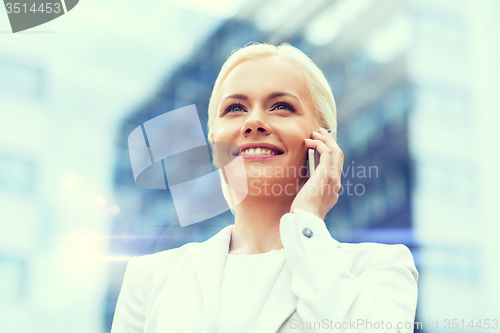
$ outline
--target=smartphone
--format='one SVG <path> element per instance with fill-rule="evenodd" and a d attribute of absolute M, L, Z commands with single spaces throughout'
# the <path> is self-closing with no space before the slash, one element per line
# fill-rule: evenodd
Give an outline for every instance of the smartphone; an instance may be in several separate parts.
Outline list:
<path fill-rule="evenodd" d="M 320 158 L 320 154 L 316 149 L 310 148 L 308 149 L 307 162 L 307 166 L 308 176 L 309 178 L 313 176 L 315 170 L 319 163 Z M 327 130 L 330 135 L 336 140 L 336 137 L 333 135 L 331 129 Z"/>
<path fill-rule="evenodd" d="M 308 176 L 309 178 L 313 176 L 315 170 L 319 163 L 320 158 L 320 154 L 316 149 L 310 148 L 308 150 L 307 164 L 308 170 Z"/>

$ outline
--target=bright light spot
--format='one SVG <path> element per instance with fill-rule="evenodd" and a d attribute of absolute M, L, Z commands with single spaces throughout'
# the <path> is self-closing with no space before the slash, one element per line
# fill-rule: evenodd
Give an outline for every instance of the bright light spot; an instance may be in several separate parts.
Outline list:
<path fill-rule="evenodd" d="M 78 184 L 78 180 L 74 177 L 69 177 L 65 179 L 65 186 L 70 189 L 75 189 Z"/>
<path fill-rule="evenodd" d="M 75 268 L 80 268 L 80 264 L 96 262 L 101 260 L 110 261 L 128 261 L 133 257 L 121 254 L 114 256 L 105 255 L 99 248 L 98 244 L 102 244 L 110 236 L 95 234 L 69 234 L 64 239 L 64 256 L 65 260 L 70 261 Z M 135 239 L 136 235 L 129 233 L 124 233 L 121 238 L 126 237 L 129 239 Z"/>
<path fill-rule="evenodd" d="M 98 238 L 93 235 L 85 234 L 71 234 L 64 237 L 64 240 L 62 244 L 64 253 L 63 256 L 67 266 L 77 271 L 81 269 L 81 265 L 87 265 L 96 261 L 103 253 L 103 240 Z"/>
<path fill-rule="evenodd" d="M 102 206 L 106 204 L 106 202 L 105 198 L 101 197 L 97 197 L 96 200 L 96 202 L 97 204 Z"/>
<path fill-rule="evenodd" d="M 368 40 L 367 47 L 367 53 L 370 58 L 379 63 L 385 63 L 390 61 L 407 49 L 410 45 L 412 32 L 411 29 L 411 22 L 408 16 L 409 15 L 401 14 L 396 15 L 386 23 L 378 29 L 374 31 Z"/>
<path fill-rule="evenodd" d="M 118 205 L 114 205 L 112 206 L 111 206 L 110 210 L 111 214 L 116 215 L 118 215 L 120 212 L 120 207 Z"/>

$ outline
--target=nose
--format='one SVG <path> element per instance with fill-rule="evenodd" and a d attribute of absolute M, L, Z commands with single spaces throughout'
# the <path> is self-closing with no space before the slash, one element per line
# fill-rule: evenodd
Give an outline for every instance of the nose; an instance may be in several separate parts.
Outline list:
<path fill-rule="evenodd" d="M 265 119 L 262 110 L 252 110 L 249 115 L 242 128 L 241 129 L 241 134 L 244 136 L 248 136 L 254 134 L 261 133 L 266 135 L 271 134 L 271 127 Z"/>

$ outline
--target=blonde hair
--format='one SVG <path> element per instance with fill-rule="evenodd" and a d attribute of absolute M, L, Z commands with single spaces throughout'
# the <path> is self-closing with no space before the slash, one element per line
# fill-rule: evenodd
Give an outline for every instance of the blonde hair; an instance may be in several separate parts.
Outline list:
<path fill-rule="evenodd" d="M 239 49 L 235 49 L 223 65 L 215 82 L 210 99 L 208 109 L 208 140 L 210 145 L 213 146 L 214 136 L 213 128 L 219 106 L 217 99 L 222 84 L 232 70 L 243 61 L 258 58 L 274 56 L 278 56 L 301 69 L 305 76 L 308 89 L 308 94 L 316 109 L 320 126 L 326 129 L 330 129 L 334 138 L 336 138 L 337 130 L 337 121 L 335 101 L 330 87 L 323 73 L 310 58 L 298 49 L 286 43 L 277 46 L 265 43 L 253 43 Z M 225 180 L 220 169 L 221 175 L 221 183 L 224 197 L 228 203 L 232 213 L 235 214 L 234 209 L 235 205 L 231 190 Z"/>

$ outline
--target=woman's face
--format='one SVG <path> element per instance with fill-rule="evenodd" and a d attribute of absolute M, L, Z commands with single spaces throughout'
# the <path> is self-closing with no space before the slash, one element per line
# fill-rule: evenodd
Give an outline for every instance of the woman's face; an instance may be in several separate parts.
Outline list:
<path fill-rule="evenodd" d="M 312 132 L 319 129 L 319 125 L 314 105 L 308 96 L 305 76 L 299 68 L 277 56 L 247 60 L 237 65 L 229 74 L 222 84 L 219 93 L 217 114 L 214 123 L 214 142 L 231 142 L 241 147 L 250 188 L 254 186 L 261 187 L 278 183 L 285 185 L 292 182 L 301 184 L 305 173 L 307 150 L 303 139 L 311 138 Z M 266 149 L 260 152 L 254 147 L 252 156 L 245 148 L 249 145 Z M 273 148 L 271 154 L 267 153 L 269 148 Z M 274 194 L 280 192 L 275 188 Z"/>

